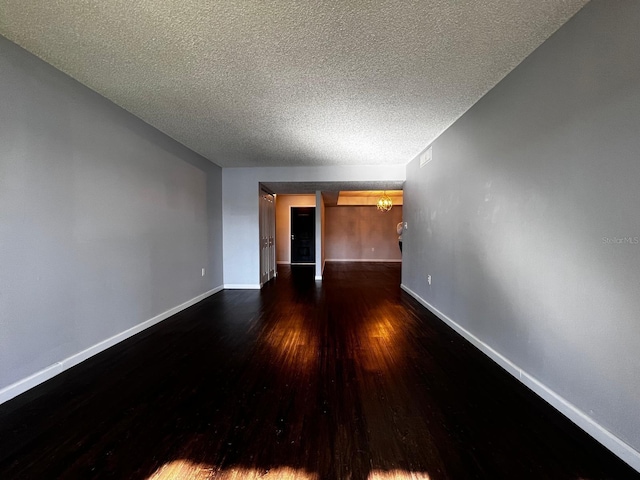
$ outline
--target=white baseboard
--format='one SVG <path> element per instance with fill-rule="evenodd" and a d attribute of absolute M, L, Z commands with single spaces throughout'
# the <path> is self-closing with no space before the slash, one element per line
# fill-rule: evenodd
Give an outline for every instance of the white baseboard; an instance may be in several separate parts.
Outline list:
<path fill-rule="evenodd" d="M 315 277 L 315 281 L 321 281 L 323 278 L 323 276 L 321 275 L 316 275 Z"/>
<path fill-rule="evenodd" d="M 290 265 L 289 264 L 291 263 L 288 261 L 277 261 L 276 264 Z"/>
<path fill-rule="evenodd" d="M 244 290 L 249 289 L 260 289 L 262 285 L 258 284 L 224 284 L 224 289 L 240 289 Z"/>
<path fill-rule="evenodd" d="M 12 384 L 0 390 L 0 404 L 5 402 L 44 382 L 89 358 L 126 339 L 158 323 L 208 297 L 222 290 L 223 286 L 219 286 L 187 301 L 139 324 L 66 358 Z"/>
<path fill-rule="evenodd" d="M 502 367 L 574 423 L 633 468 L 640 472 L 640 453 L 610 432 L 574 405 L 515 364 L 436 308 L 402 283 L 401 288 L 453 329 L 486 355 Z"/>
<path fill-rule="evenodd" d="M 63 364 L 62 362 L 58 362 L 47 367 L 4 388 L 0 392 L 0 404 L 5 402 L 50 379 L 64 371 Z"/>
<path fill-rule="evenodd" d="M 327 259 L 324 261 L 329 262 L 371 262 L 392 263 L 398 263 L 402 262 L 402 259 Z"/>

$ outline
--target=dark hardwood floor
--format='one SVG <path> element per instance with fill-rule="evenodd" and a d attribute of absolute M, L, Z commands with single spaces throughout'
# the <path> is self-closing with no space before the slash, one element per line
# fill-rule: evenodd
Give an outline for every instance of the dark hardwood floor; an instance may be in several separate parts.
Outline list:
<path fill-rule="evenodd" d="M 223 291 L 0 406 L 0 479 L 107 478 L 127 479 L 198 478 L 385 479 L 389 478 L 440 479 L 569 479 L 636 478 L 640 476 L 537 397 L 400 290 L 400 264 L 327 264 L 323 283 L 313 281 L 313 267 L 279 268 L 279 277 L 260 291 Z"/>

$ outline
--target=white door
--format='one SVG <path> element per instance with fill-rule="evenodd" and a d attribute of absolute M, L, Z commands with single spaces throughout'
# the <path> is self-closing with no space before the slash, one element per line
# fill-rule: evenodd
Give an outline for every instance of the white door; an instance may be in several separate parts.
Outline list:
<path fill-rule="evenodd" d="M 268 220 L 269 228 L 269 280 L 275 277 L 277 272 L 276 265 L 276 248 L 275 244 L 276 232 L 276 224 L 275 220 L 276 218 L 275 199 L 271 194 L 271 200 L 269 203 L 269 222 Z"/>
<path fill-rule="evenodd" d="M 262 191 L 260 197 L 259 211 L 260 223 L 260 281 L 262 285 L 275 277 L 276 270 L 275 253 L 275 200 L 274 196 L 266 192 Z"/>

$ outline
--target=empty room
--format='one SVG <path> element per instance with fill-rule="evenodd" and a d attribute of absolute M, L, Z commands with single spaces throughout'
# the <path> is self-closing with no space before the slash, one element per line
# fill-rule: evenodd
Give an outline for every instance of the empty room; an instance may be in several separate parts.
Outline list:
<path fill-rule="evenodd" d="M 421 2 L 163 1 L 0 0 L 0 479 L 39 478 L 377 480 L 398 479 L 640 479 L 640 3 L 636 0 L 426 1 Z"/>

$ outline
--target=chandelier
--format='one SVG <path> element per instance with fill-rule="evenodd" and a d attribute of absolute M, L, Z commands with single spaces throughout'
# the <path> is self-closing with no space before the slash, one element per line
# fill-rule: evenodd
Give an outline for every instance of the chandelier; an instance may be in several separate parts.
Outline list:
<path fill-rule="evenodd" d="M 378 201 L 377 204 L 377 209 L 382 212 L 387 212 L 391 210 L 393 206 L 393 203 L 390 197 L 386 195 L 386 191 L 385 191 Z"/>

